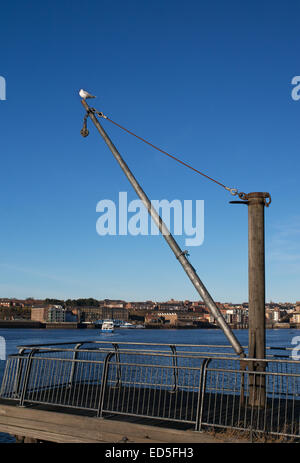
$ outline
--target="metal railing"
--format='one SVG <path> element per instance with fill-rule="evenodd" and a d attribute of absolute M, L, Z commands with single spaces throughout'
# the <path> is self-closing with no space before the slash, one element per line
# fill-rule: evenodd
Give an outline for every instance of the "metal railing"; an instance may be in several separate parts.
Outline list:
<path fill-rule="evenodd" d="M 241 430 L 300 439 L 300 362 L 286 358 L 276 358 L 269 355 L 267 359 L 240 359 L 229 352 L 224 354 L 224 346 L 173 345 L 148 343 L 117 343 L 101 342 L 91 343 L 75 343 L 20 347 L 19 353 L 8 356 L 0 393 L 1 398 L 11 400 L 20 406 L 35 404 L 84 410 L 103 418 L 111 416 L 136 417 L 178 423 L 188 423 L 197 431 L 209 428 Z"/>

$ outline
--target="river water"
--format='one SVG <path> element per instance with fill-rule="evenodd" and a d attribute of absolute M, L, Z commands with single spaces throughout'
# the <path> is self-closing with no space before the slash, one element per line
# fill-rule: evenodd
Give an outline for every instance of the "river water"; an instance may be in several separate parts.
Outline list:
<path fill-rule="evenodd" d="M 56 330 L 48 329 L 12 329 L 0 329 L 0 382 L 1 384 L 5 366 L 5 362 L 4 357 L 17 352 L 17 346 L 27 344 L 39 344 L 63 342 L 100 341 L 102 340 L 114 342 L 145 342 L 179 344 L 225 345 L 228 345 L 228 341 L 222 331 L 218 329 L 183 329 L 177 330 L 169 329 L 165 330 L 161 329 L 116 329 L 114 333 L 101 333 L 101 331 L 96 329 L 82 329 L 66 330 L 60 329 Z M 270 330 L 266 330 L 266 340 L 267 346 L 278 347 L 285 347 L 294 348 L 292 342 L 293 338 L 300 335 L 300 330 L 290 329 L 274 329 Z M 241 345 L 246 346 L 248 343 L 248 330 L 233 330 Z M 13 438 L 7 434 L 0 433 L 0 442 L 14 442 Z M 5 347 L 5 356 L 2 348 Z"/>

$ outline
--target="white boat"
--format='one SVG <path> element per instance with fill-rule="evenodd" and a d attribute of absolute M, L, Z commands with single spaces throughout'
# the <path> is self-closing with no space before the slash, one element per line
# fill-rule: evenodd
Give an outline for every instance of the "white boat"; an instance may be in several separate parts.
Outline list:
<path fill-rule="evenodd" d="M 114 324 L 112 320 L 104 320 L 102 324 L 101 331 L 104 332 L 110 333 L 114 332 Z"/>
<path fill-rule="evenodd" d="M 121 324 L 120 327 L 121 328 L 126 328 L 128 329 L 135 328 L 135 325 L 132 324 L 128 322 L 125 322 Z"/>

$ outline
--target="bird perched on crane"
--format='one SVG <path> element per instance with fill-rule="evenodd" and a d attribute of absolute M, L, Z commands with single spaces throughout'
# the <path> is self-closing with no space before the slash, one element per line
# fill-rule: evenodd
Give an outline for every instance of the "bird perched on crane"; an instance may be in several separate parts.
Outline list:
<path fill-rule="evenodd" d="M 81 98 L 85 100 L 89 98 L 97 98 L 86 91 L 82 89 L 80 89 L 79 94 Z"/>

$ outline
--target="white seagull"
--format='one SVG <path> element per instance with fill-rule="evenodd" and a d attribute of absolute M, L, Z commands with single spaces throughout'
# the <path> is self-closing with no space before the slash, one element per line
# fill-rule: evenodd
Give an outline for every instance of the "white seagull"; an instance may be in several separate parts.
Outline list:
<path fill-rule="evenodd" d="M 86 91 L 82 89 L 80 89 L 79 93 L 80 97 L 84 99 L 85 100 L 89 98 L 94 98 L 96 97 L 92 95 Z"/>

